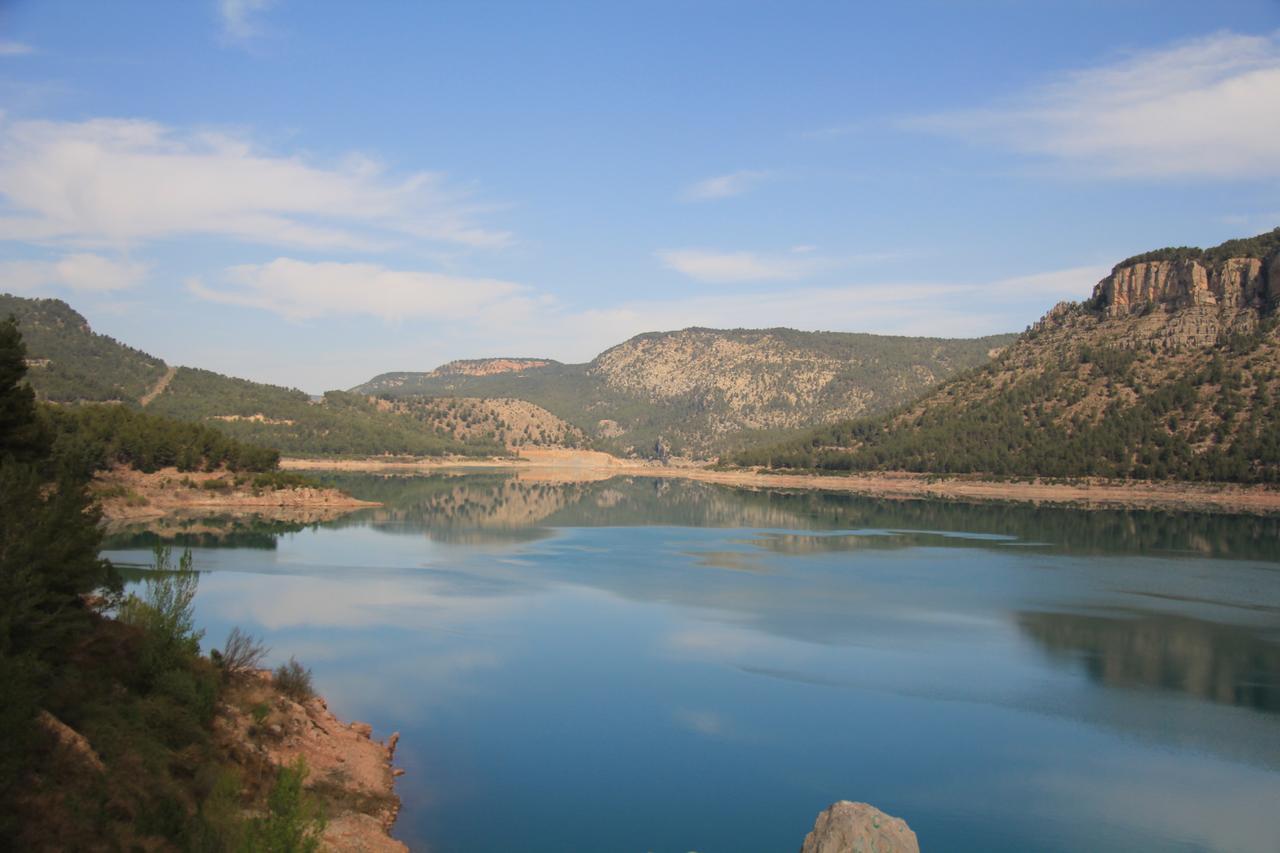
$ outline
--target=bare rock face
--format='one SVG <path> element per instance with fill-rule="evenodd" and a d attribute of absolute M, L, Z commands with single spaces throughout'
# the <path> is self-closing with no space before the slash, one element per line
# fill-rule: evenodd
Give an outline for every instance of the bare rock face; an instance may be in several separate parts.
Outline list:
<path fill-rule="evenodd" d="M 1250 332 L 1257 327 L 1262 314 L 1280 291 L 1280 260 L 1279 256 L 1266 265 L 1256 258 L 1235 257 L 1209 263 L 1193 259 L 1164 260 L 1136 262 L 1118 268 L 1095 287 L 1093 303 L 1109 319 L 1142 318 L 1136 339 L 1129 343 L 1160 343 L 1168 349 L 1212 345 L 1225 334 Z"/>
<path fill-rule="evenodd" d="M 919 853 L 920 848 L 915 834 L 902 819 L 887 815 L 869 804 L 839 800 L 817 816 L 813 830 L 806 836 L 800 853 Z"/>

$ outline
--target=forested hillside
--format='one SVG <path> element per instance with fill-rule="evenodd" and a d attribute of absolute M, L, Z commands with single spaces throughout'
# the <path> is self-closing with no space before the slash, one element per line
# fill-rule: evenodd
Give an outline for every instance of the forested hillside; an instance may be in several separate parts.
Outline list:
<path fill-rule="evenodd" d="M 536 404 L 576 428 L 597 448 L 645 456 L 712 454 L 743 441 L 746 434 L 767 434 L 891 408 L 913 398 L 936 383 L 985 361 L 1014 336 L 952 340 L 790 330 L 721 330 L 696 329 L 640 335 L 608 350 L 588 364 L 569 365 L 543 360 L 497 359 L 493 365 L 476 361 L 457 363 L 426 373 L 386 373 L 353 390 L 394 398 L 417 396 L 517 399 Z"/>
<path fill-rule="evenodd" d="M 163 361 L 91 330 L 85 318 L 59 299 L 28 299 L 0 293 L 0 320 L 14 315 L 23 334 L 28 355 L 28 380 L 41 399 L 59 402 L 94 401 L 136 401 L 149 391 L 165 374 L 166 366 Z"/>
<path fill-rule="evenodd" d="M 488 455 L 505 453 L 501 445 L 484 435 L 461 441 L 449 433 L 400 412 L 384 410 L 364 396 L 340 391 L 329 391 L 318 401 L 301 391 L 228 377 L 206 370 L 180 367 L 167 389 L 150 404 L 147 410 L 179 419 L 212 424 L 234 438 L 274 447 L 289 455 L 375 455 L 384 453 L 428 456 L 445 454 Z"/>
<path fill-rule="evenodd" d="M 740 465 L 835 471 L 900 470 L 919 472 L 1062 477 L 1089 476 L 1280 483 L 1280 343 L 1276 307 L 1280 286 L 1280 231 L 1206 250 L 1178 248 L 1143 254 L 1118 265 L 1087 302 L 1061 304 L 988 365 L 954 379 L 917 404 L 882 417 L 849 421 L 809 432 L 791 440 L 738 453 L 732 459 Z"/>
<path fill-rule="evenodd" d="M 171 368 L 163 361 L 91 330 L 85 318 L 61 301 L 0 295 L 0 319 L 14 315 L 26 342 L 27 381 L 41 400 L 61 404 L 109 402 L 215 428 L 233 439 L 271 447 L 293 455 L 374 455 L 386 453 L 412 455 L 488 455 L 506 452 L 500 443 L 483 434 L 456 437 L 426 420 L 381 407 L 362 396 L 333 390 L 317 401 L 299 390 L 248 381 L 194 368 Z"/>

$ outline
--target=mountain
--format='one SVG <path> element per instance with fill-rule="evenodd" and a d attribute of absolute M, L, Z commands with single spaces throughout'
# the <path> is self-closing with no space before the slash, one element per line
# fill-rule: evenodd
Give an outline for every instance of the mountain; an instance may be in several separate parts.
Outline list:
<path fill-rule="evenodd" d="M 758 330 L 689 328 L 679 331 L 642 334 L 609 349 L 587 364 L 564 364 L 547 359 L 501 359 L 454 362 L 432 371 L 382 374 L 352 390 L 404 402 L 446 398 L 522 400 L 535 405 L 581 433 L 593 445 L 616 452 L 648 456 L 686 453 L 704 455 L 782 431 L 885 410 L 913 399 L 929 387 L 967 369 L 982 364 L 1015 336 L 1005 335 L 974 339 L 915 338 L 827 332 L 803 332 L 781 328 Z"/>
<path fill-rule="evenodd" d="M 848 421 L 734 455 L 737 464 L 840 471 L 877 470 L 1028 476 L 1092 476 L 1280 483 L 1280 227 L 1272 232 L 1206 249 L 1178 247 L 1142 254 L 1119 263 L 1084 302 L 1061 303 L 988 364 L 953 379 L 922 400 L 885 416 Z"/>
<path fill-rule="evenodd" d="M 363 396 L 333 390 L 318 401 L 300 390 L 253 382 L 194 368 L 169 366 L 162 360 L 93 331 L 84 317 L 59 299 L 30 299 L 0 293 L 0 316 L 15 315 L 27 346 L 28 381 L 42 400 L 58 403 L 112 402 L 187 421 L 212 425 L 233 438 L 296 455 L 446 454 L 487 455 L 503 453 L 505 448 L 485 433 L 468 434 L 461 439 L 425 420 L 391 410 Z"/>

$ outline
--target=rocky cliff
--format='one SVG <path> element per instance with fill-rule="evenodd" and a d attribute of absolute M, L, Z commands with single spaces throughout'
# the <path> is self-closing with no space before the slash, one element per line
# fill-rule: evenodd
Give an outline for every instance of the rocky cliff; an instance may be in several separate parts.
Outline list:
<path fill-rule="evenodd" d="M 1230 257 L 1210 262 L 1187 258 L 1138 262 L 1119 266 L 1096 286 L 1090 305 L 1110 318 L 1142 317 L 1157 314 L 1155 320 L 1140 325 L 1140 330 L 1150 333 L 1143 338 L 1171 348 L 1212 345 L 1227 334 L 1251 334 L 1280 297 L 1280 253 L 1269 258 L 1247 257 Z"/>

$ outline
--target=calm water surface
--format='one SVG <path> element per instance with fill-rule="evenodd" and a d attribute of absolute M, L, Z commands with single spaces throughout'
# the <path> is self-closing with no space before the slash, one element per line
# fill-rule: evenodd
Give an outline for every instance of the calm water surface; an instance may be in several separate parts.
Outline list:
<path fill-rule="evenodd" d="M 183 537 L 203 571 L 197 613 L 215 646 L 234 624 L 264 635 L 279 660 L 294 654 L 314 668 L 318 688 L 342 716 L 373 722 L 379 736 L 402 731 L 399 838 L 431 851 L 787 851 L 796 849 L 817 812 L 835 799 L 865 800 L 910 822 L 926 851 L 1057 850 L 1280 850 L 1280 521 L 1236 517 L 872 500 L 844 495 L 740 490 L 676 480 L 618 478 L 592 483 L 527 482 L 505 473 L 400 478 L 343 476 L 341 486 L 386 506 L 315 527 L 199 521 Z M 112 536 L 106 556 L 125 563 L 146 563 L 153 533 Z"/>

